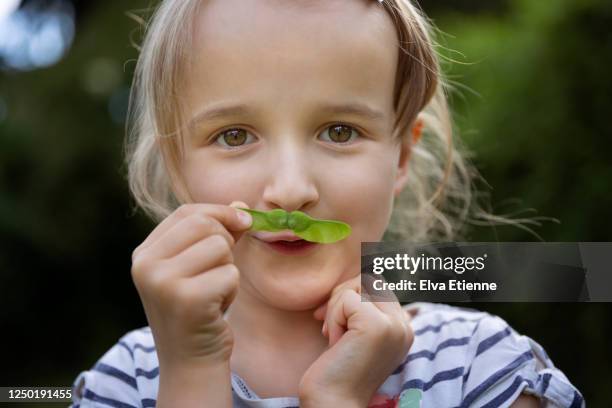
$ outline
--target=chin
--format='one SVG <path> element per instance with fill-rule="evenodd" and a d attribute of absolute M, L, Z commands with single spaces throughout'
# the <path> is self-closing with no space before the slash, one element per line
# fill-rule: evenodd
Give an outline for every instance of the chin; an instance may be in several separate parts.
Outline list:
<path fill-rule="evenodd" d="M 258 294 L 269 304 L 280 309 L 292 311 L 306 311 L 317 307 L 326 301 L 334 286 L 334 280 L 321 278 L 308 280 L 304 279 L 278 279 L 271 277 L 258 279 L 253 285 Z"/>
<path fill-rule="evenodd" d="M 326 301 L 336 285 L 348 276 L 352 276 L 360 270 L 360 260 L 359 256 L 352 257 L 340 248 L 327 248 L 323 251 L 307 258 L 295 258 L 275 256 L 271 257 L 258 251 L 250 252 L 251 248 L 244 244 L 245 248 L 235 258 L 235 262 L 242 274 L 242 279 L 246 280 L 254 293 L 265 302 L 282 310 L 295 311 L 304 311 L 314 309 Z"/>

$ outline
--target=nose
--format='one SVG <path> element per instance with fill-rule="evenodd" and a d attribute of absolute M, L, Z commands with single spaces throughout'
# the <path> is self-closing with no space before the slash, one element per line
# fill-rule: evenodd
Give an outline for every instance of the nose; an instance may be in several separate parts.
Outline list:
<path fill-rule="evenodd" d="M 263 198 L 267 208 L 281 208 L 287 211 L 291 211 L 310 208 L 318 202 L 319 194 L 315 179 L 314 164 L 307 153 L 304 145 L 290 141 L 286 141 L 271 151 L 268 166 L 268 180 L 263 193 Z"/>

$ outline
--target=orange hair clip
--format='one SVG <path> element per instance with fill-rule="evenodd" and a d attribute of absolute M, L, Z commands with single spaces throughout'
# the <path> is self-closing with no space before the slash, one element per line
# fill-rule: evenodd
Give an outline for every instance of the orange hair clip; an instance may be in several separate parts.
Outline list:
<path fill-rule="evenodd" d="M 412 129 L 412 143 L 415 144 L 420 140 L 422 133 L 422 132 L 424 125 L 423 121 L 419 119 L 416 122 Z"/>

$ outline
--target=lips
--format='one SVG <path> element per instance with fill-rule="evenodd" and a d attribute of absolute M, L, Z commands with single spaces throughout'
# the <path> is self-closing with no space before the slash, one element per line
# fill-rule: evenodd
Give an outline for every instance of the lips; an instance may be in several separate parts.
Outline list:
<path fill-rule="evenodd" d="M 286 231 L 284 232 L 277 232 L 273 233 L 269 232 L 261 232 L 253 233 L 252 237 L 261 244 L 277 253 L 284 255 L 303 256 L 307 255 L 320 246 L 319 244 L 307 241 L 298 237 L 290 231 Z"/>
<path fill-rule="evenodd" d="M 305 240 L 299 239 L 301 240 L 289 241 L 279 240 L 270 242 L 260 241 L 261 244 L 277 253 L 284 255 L 301 256 L 307 255 L 312 251 L 319 247 L 319 244 L 313 243 Z"/>

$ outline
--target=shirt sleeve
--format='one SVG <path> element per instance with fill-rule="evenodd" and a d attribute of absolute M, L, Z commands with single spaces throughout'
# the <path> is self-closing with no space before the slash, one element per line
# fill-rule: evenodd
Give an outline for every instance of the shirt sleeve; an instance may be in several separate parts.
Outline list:
<path fill-rule="evenodd" d="M 488 315 L 475 327 L 467 352 L 466 371 L 463 378 L 463 396 L 461 407 L 508 407 L 523 393 L 535 395 L 540 398 L 546 407 L 561 407 L 582 408 L 586 405 L 581 394 L 561 371 L 557 369 L 539 344 L 527 336 L 520 335 L 502 319 L 496 316 Z"/>
<path fill-rule="evenodd" d="M 89 370 L 83 371 L 79 374 L 72 385 L 72 403 L 71 408 L 99 408 L 117 407 L 124 408 L 143 407 L 135 374 L 135 365 L 133 355 L 133 351 L 129 348 L 124 340 L 126 335 L 100 358 Z"/>

